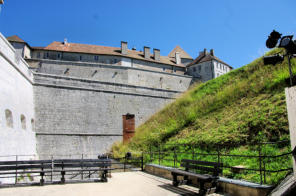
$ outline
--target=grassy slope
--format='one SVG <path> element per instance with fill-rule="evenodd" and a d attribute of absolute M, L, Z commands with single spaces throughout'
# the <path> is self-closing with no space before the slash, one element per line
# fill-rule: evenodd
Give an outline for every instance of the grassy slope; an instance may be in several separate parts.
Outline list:
<path fill-rule="evenodd" d="M 237 69 L 217 78 L 202 84 L 197 84 L 175 101 L 153 116 L 143 124 L 137 128 L 136 133 L 132 140 L 129 144 L 118 143 L 113 146 L 112 150 L 115 156 L 120 155 L 128 151 L 148 150 L 148 145 L 167 144 L 202 144 L 208 146 L 213 146 L 216 144 L 231 144 L 245 146 L 252 142 L 275 141 L 289 138 L 288 124 L 284 91 L 287 86 L 287 80 L 289 76 L 287 60 L 276 66 L 270 65 L 264 66 L 262 58 L 260 58 L 241 68 Z M 282 51 L 277 49 L 270 52 L 267 55 Z M 292 60 L 293 68 L 296 65 L 295 60 Z"/>
<path fill-rule="evenodd" d="M 257 154 L 256 149 L 251 149 L 252 145 L 248 146 L 249 143 L 271 141 L 275 141 L 289 139 L 289 133 L 284 88 L 288 86 L 287 80 L 289 76 L 287 61 L 286 59 L 282 64 L 263 66 L 263 60 L 260 58 L 243 67 L 205 83 L 195 85 L 174 102 L 170 104 L 137 128 L 136 133 L 131 142 L 128 144 L 117 143 L 113 145 L 112 150 L 115 156 L 121 156 L 128 151 L 136 152 L 148 149 L 150 145 L 155 146 L 159 144 L 194 144 L 206 146 L 209 149 L 216 144 L 225 144 L 236 145 L 229 151 L 239 154 Z M 284 149 L 281 147 L 268 147 L 262 150 L 272 154 L 278 154 L 290 149 L 286 146 Z M 242 160 L 229 160 L 229 165 L 244 164 L 251 168 L 253 164 L 246 160 L 245 164 Z M 290 162 L 283 160 L 283 162 L 274 163 L 270 161 L 270 168 L 276 168 L 284 164 L 289 166 Z M 258 176 L 249 176 L 247 175 L 243 178 L 258 182 Z M 271 175 L 271 183 L 275 183 L 284 176 L 275 177 Z M 277 49 L 270 52 L 268 55 L 283 51 Z M 295 59 L 292 59 L 293 68 L 296 68 Z"/>
<path fill-rule="evenodd" d="M 143 124 L 137 128 L 135 136 L 132 141 L 128 146 L 129 148 L 142 149 L 151 144 L 164 143 L 188 143 L 212 145 L 218 143 L 244 144 L 250 141 L 271 141 L 283 138 L 287 138 L 288 132 L 288 125 L 285 100 L 284 89 L 287 85 L 286 80 L 289 76 L 287 62 L 273 66 L 272 65 L 264 66 L 261 57 L 253 62 L 239 69 L 233 71 L 220 77 L 202 84 L 198 84 L 193 87 L 174 102 L 166 107 Z M 293 65 L 296 65 L 293 59 Z M 274 53 L 279 51 L 271 51 Z"/>

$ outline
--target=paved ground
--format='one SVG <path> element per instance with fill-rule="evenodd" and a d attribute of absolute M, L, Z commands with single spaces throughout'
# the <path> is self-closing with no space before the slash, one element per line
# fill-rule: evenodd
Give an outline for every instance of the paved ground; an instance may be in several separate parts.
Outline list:
<path fill-rule="evenodd" d="M 42 187 L 38 186 L 33 186 L 10 188 L 0 188 L 0 196 L 96 196 L 100 195 L 107 196 L 113 196 L 117 195 L 124 196 L 164 196 L 187 195 L 193 195 L 199 192 L 197 188 L 196 188 L 183 185 L 177 188 L 171 185 L 171 181 L 141 172 L 124 172 L 120 173 L 112 173 L 112 176 L 107 183 L 80 183 L 60 185 L 46 185 Z M 219 194 L 210 194 L 214 196 Z"/>

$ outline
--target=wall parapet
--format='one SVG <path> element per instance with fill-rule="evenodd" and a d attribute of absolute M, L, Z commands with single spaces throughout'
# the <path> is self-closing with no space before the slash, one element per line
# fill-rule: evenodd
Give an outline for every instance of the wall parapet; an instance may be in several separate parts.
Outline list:
<path fill-rule="evenodd" d="M 27 63 L 21 56 L 17 55 L 16 51 L 11 44 L 7 41 L 5 37 L 0 33 L 0 55 L 16 69 L 22 76 L 32 84 L 33 82 L 33 76 L 32 72 L 29 68 L 29 66 Z"/>
<path fill-rule="evenodd" d="M 98 81 L 86 79 L 77 78 L 73 77 L 67 77 L 63 76 L 39 73 L 34 72 L 34 86 L 44 86 L 58 88 L 74 89 L 81 90 L 94 91 L 107 93 L 124 94 L 138 96 L 142 96 L 160 98 L 170 99 L 174 99 L 178 94 L 182 93 L 181 91 L 177 91 L 164 89 L 152 88 L 140 86 L 124 84 Z"/>

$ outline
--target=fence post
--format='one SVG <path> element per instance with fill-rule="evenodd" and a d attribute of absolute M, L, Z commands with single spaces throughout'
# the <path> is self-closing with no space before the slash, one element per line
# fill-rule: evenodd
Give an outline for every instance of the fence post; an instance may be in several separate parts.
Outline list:
<path fill-rule="evenodd" d="M 160 143 L 158 146 L 158 162 L 160 166 Z"/>
<path fill-rule="evenodd" d="M 176 146 L 174 146 L 174 168 L 176 168 Z"/>
<path fill-rule="evenodd" d="M 83 162 L 84 156 L 83 158 L 83 154 L 82 152 L 81 159 L 81 179 L 82 181 L 84 177 L 83 174 L 84 174 L 83 169 Z"/>
<path fill-rule="evenodd" d="M 19 165 L 17 163 L 18 159 L 18 155 L 16 155 L 16 171 L 15 180 L 15 184 L 17 184 L 18 180 L 17 181 L 18 173 L 17 166 Z"/>
<path fill-rule="evenodd" d="M 124 173 L 126 170 L 126 155 L 124 158 Z"/>
<path fill-rule="evenodd" d="M 259 150 L 258 148 L 259 154 L 259 163 L 260 177 L 260 183 L 262 186 L 262 167 L 261 152 L 261 147 L 259 142 L 258 146 Z"/>
<path fill-rule="evenodd" d="M 263 165 L 264 179 L 264 184 L 266 184 L 266 173 L 265 162 L 263 158 Z"/>
<path fill-rule="evenodd" d="M 218 160 L 218 164 L 220 164 L 220 148 L 218 144 L 217 149 L 217 154 L 218 158 L 217 156 Z"/>
<path fill-rule="evenodd" d="M 53 155 L 51 155 L 51 182 L 53 182 L 53 170 L 54 166 L 53 161 Z"/>
<path fill-rule="evenodd" d="M 152 149 L 152 145 L 150 145 L 150 164 L 152 162 L 153 158 Z"/>
<path fill-rule="evenodd" d="M 192 160 L 195 160 L 195 145 L 193 145 L 192 154 Z"/>
<path fill-rule="evenodd" d="M 142 150 L 141 164 L 141 171 L 144 171 L 144 155 Z"/>

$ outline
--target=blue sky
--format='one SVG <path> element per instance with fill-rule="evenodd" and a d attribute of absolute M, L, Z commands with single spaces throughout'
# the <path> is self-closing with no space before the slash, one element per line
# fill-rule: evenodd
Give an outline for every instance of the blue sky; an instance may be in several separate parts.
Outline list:
<path fill-rule="evenodd" d="M 205 1 L 197 0 L 152 0 L 148 1 L 136 0 L 110 0 L 106 1 L 100 0 L 52 0 L 48 1 L 42 0 L 5 0 L 0 15 L 0 32 L 6 36 L 17 34 L 32 46 L 45 46 L 54 41 L 62 41 L 65 37 L 70 42 L 102 45 L 120 47 L 120 41 L 128 41 L 129 48 L 134 47 L 142 51 L 144 46 L 161 49 L 161 55 L 167 55 L 178 44 L 194 58 L 203 48 L 214 49 L 217 56 L 235 68 L 245 65 L 266 52 L 265 41 L 271 31 L 275 29 L 284 34 L 294 34 L 296 30 L 295 0 L 224 0 L 209 0 Z"/>

